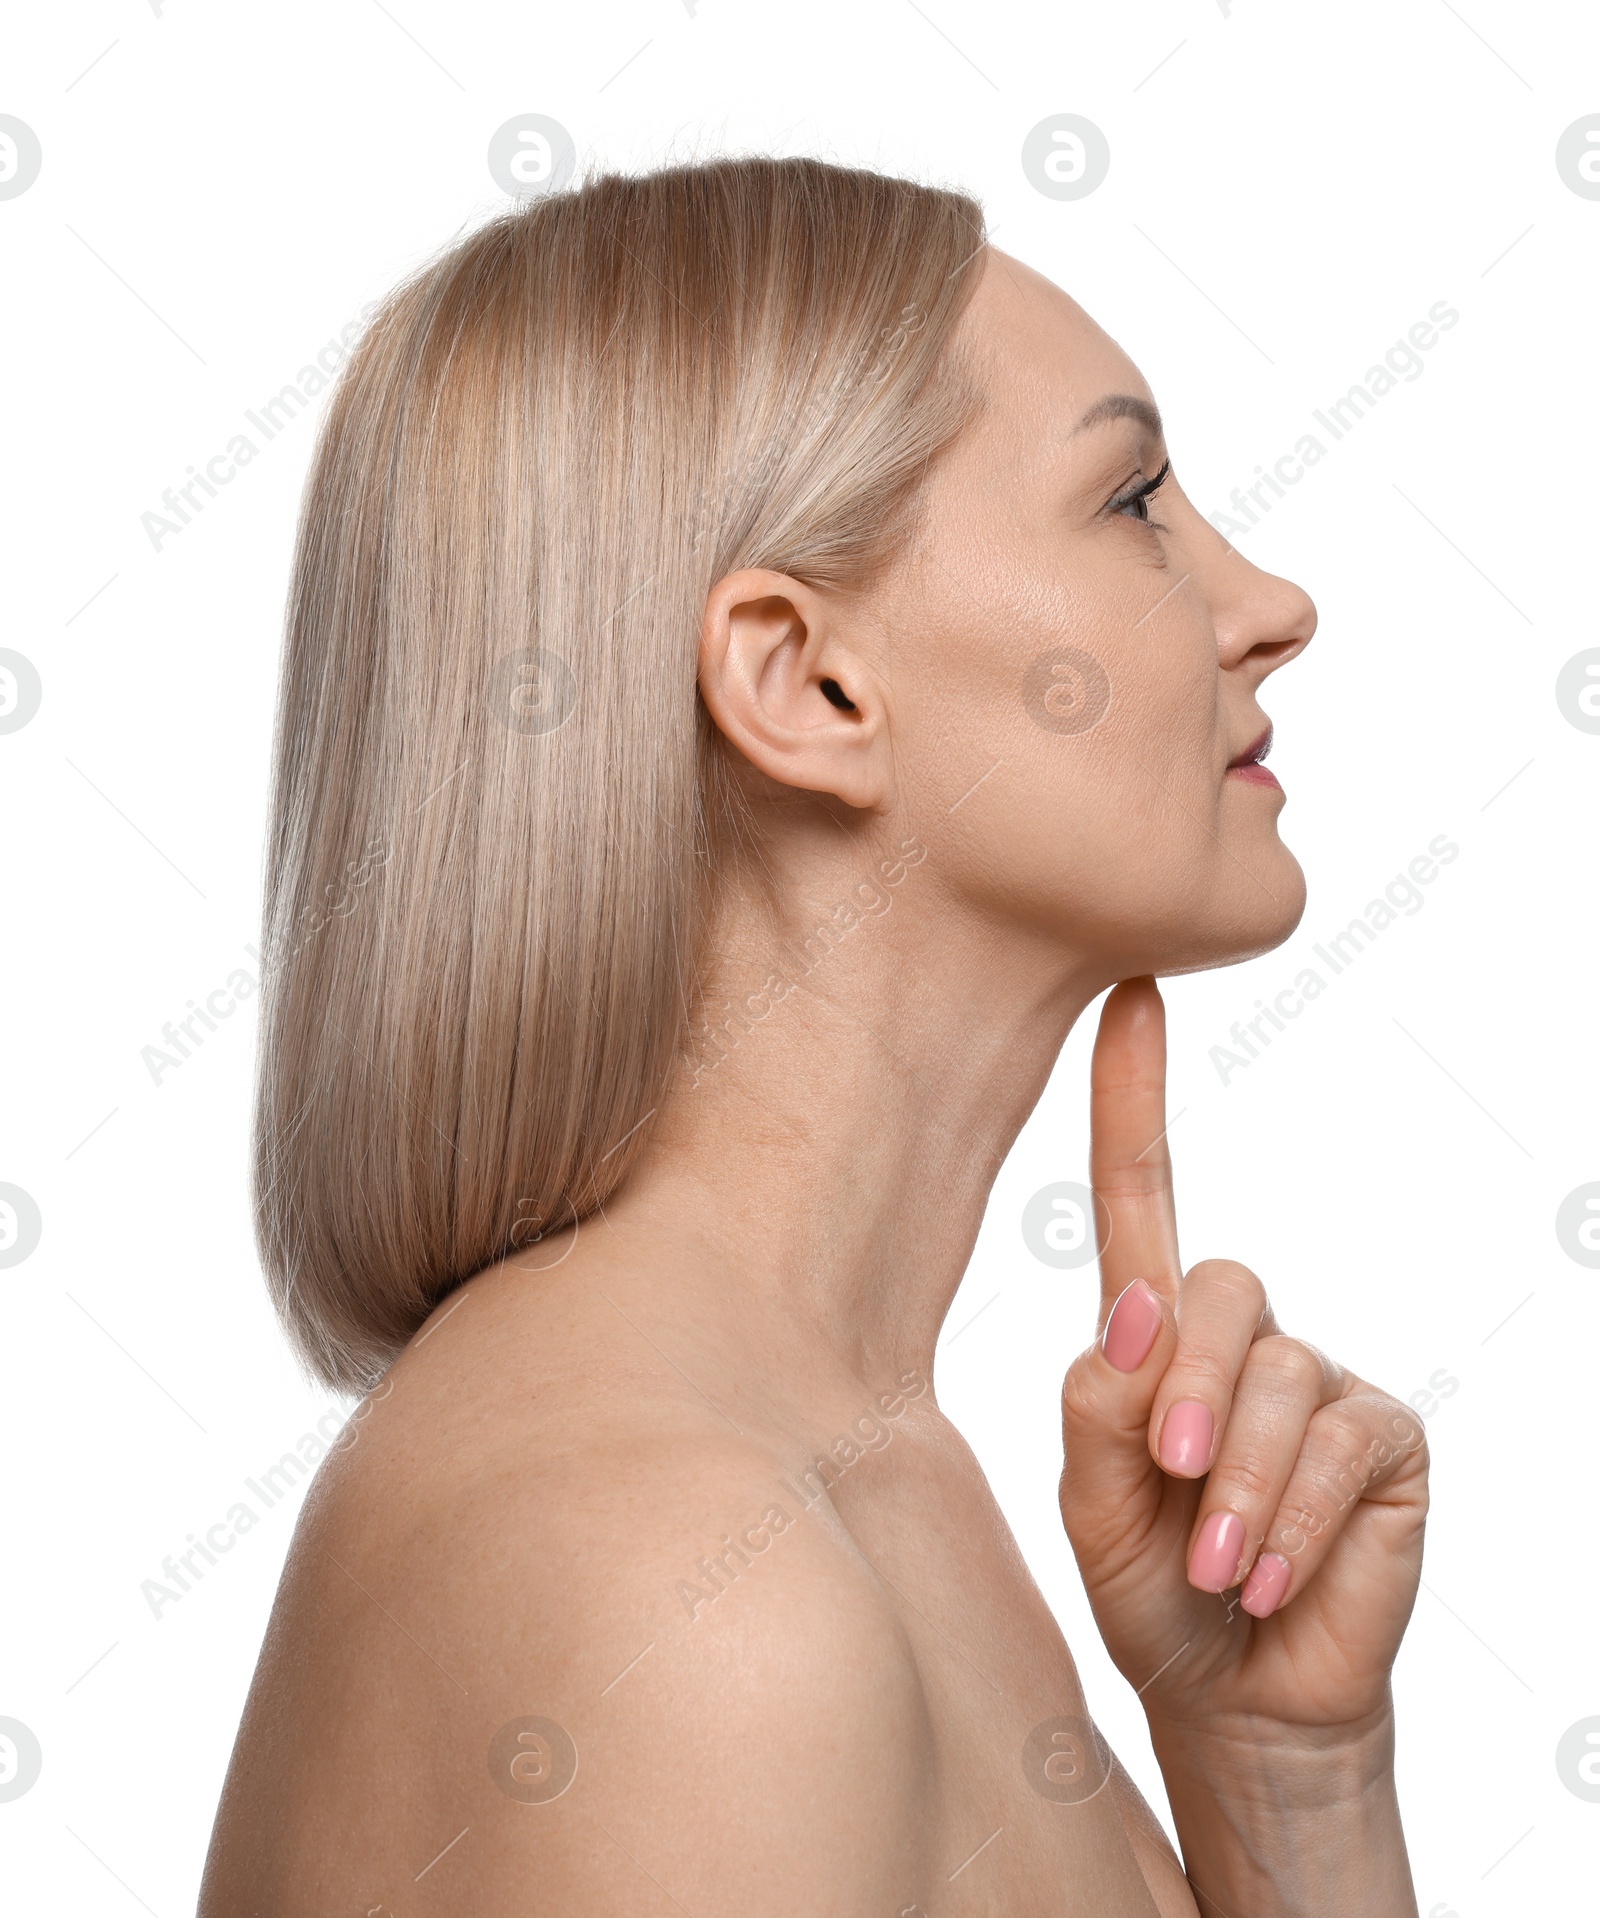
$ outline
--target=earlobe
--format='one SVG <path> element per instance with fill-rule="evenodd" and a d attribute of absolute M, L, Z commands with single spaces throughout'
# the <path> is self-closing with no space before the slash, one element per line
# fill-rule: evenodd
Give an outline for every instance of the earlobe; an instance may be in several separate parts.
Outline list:
<path fill-rule="evenodd" d="M 883 810 L 893 794 L 884 691 L 843 632 L 840 611 L 833 599 L 786 575 L 752 568 L 717 581 L 708 598 L 701 634 L 699 683 L 703 702 L 720 731 L 753 767 L 781 785 L 834 795 L 858 809 Z"/>

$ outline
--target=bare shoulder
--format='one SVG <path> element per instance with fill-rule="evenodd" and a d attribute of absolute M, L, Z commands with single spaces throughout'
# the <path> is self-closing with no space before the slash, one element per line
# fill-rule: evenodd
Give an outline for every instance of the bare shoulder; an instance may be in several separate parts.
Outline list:
<path fill-rule="evenodd" d="M 681 1380 L 590 1326 L 549 1326 L 533 1387 L 496 1349 L 493 1297 L 463 1302 L 479 1323 L 411 1351 L 353 1419 L 308 1499 L 249 1701 L 209 1860 L 201 1915 L 344 1910 L 522 1912 L 553 1899 L 566 1912 L 599 1914 L 663 1892 L 687 1910 L 895 1912 L 908 1902 L 929 1801 L 927 1705 L 898 1611 L 828 1507 L 801 1502 L 776 1456 Z"/>

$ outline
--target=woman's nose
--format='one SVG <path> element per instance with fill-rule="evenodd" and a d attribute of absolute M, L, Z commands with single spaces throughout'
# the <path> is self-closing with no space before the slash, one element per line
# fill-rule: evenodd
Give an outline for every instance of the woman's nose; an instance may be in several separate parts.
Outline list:
<path fill-rule="evenodd" d="M 1294 658 L 1310 643 L 1317 624 L 1317 610 L 1309 595 L 1295 583 L 1254 566 L 1234 549 L 1229 549 L 1213 570 L 1211 585 L 1213 623 L 1217 635 L 1220 662 L 1226 669 L 1248 664 L 1258 668 L 1261 679 Z"/>

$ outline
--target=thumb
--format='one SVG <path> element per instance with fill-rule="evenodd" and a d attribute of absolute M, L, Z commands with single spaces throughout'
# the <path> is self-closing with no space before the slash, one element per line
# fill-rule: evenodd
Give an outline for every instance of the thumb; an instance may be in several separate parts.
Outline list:
<path fill-rule="evenodd" d="M 1134 1280 L 1116 1298 L 1101 1335 L 1068 1369 L 1062 1395 L 1064 1466 L 1061 1484 L 1062 1517 L 1083 1571 L 1113 1547 L 1116 1540 L 1146 1529 L 1160 1502 L 1164 1477 L 1150 1450 L 1149 1427 L 1157 1389 L 1177 1348 L 1177 1333 L 1171 1309 L 1144 1280 Z"/>

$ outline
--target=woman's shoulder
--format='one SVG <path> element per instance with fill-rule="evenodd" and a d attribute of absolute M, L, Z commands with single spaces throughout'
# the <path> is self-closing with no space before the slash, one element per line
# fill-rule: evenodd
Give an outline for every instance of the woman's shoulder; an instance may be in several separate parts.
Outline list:
<path fill-rule="evenodd" d="M 304 1509 L 231 1771 L 206 1885 L 219 1913 L 225 1887 L 276 1881 L 285 1910 L 314 1885 L 322 1897 L 391 1905 L 425 1867 L 489 1912 L 537 1834 L 542 1887 L 575 1911 L 611 1909 L 626 1895 L 618 1851 L 596 1879 L 598 1831 L 626 1832 L 643 1869 L 710 1890 L 704 1804 L 715 1803 L 724 1834 L 747 1829 L 753 1854 L 737 1868 L 748 1910 L 780 1909 L 788 1872 L 830 1868 L 815 1855 L 814 1817 L 835 1831 L 846 1904 L 911 1842 L 921 1775 L 905 1753 L 928 1750 L 926 1708 L 909 1642 L 881 1582 L 826 1506 L 806 1507 L 786 1489 L 783 1461 L 660 1359 L 646 1365 L 597 1318 L 569 1326 L 544 1313 L 537 1360 L 508 1343 L 499 1296 L 470 1288 L 353 1416 Z M 460 1846 L 432 1867 L 432 1852 L 460 1833 Z"/>
<path fill-rule="evenodd" d="M 503 1291 L 469 1289 L 456 1312 L 440 1316 L 434 1341 L 414 1346 L 350 1425 L 355 1440 L 330 1461 L 327 1486 L 308 1511 L 302 1554 L 349 1550 L 370 1567 L 399 1575 L 445 1619 L 475 1619 L 477 1632 L 537 1637 L 544 1660 L 605 1687 L 646 1642 L 662 1648 L 687 1633 L 684 1658 L 715 1615 L 737 1616 L 751 1641 L 767 1630 L 792 1643 L 801 1623 L 821 1610 L 842 1630 L 904 1639 L 884 1588 L 829 1505 L 801 1503 L 783 1446 L 726 1407 L 715 1378 L 689 1375 L 622 1314 L 583 1308 L 538 1313 L 532 1341 L 511 1332 Z"/>

